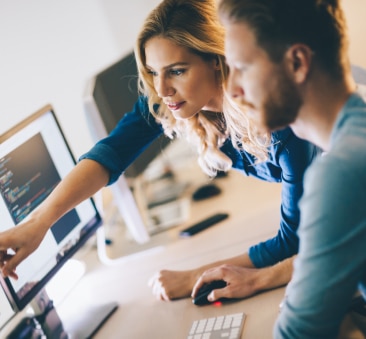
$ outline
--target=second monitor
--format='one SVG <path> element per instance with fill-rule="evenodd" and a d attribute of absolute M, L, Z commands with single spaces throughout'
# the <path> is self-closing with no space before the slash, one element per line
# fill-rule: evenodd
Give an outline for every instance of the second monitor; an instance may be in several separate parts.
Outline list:
<path fill-rule="evenodd" d="M 125 114 L 131 111 L 139 96 L 138 87 L 138 73 L 134 53 L 131 52 L 120 60 L 98 73 L 88 82 L 86 92 L 84 98 L 84 105 L 88 123 L 93 139 L 96 142 L 105 137 L 110 133 Z M 147 214 L 148 204 L 138 201 L 137 194 L 133 194 L 131 190 L 131 182 L 136 183 L 151 162 L 156 159 L 162 154 L 162 150 L 172 142 L 168 137 L 163 135 L 150 144 L 144 152 L 128 167 L 123 175 L 111 186 L 114 202 L 123 218 L 128 229 L 135 240 L 139 243 L 144 243 L 150 240 L 149 222 Z M 135 185 L 136 191 L 138 191 L 138 185 Z"/>

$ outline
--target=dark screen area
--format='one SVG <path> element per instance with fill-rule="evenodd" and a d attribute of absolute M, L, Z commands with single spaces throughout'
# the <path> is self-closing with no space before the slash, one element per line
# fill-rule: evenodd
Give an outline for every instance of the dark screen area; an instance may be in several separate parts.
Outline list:
<path fill-rule="evenodd" d="M 38 133 L 0 160 L 0 184 L 1 194 L 12 218 L 15 224 L 17 224 L 30 214 L 33 210 L 43 202 L 61 180 L 61 178 L 48 151 L 45 143 L 40 133 Z M 80 221 L 75 209 L 73 209 L 56 222 L 51 229 L 57 243 L 60 243 L 64 238 Z"/>
<path fill-rule="evenodd" d="M 4 158 L 0 160 L 1 179 L 0 180 L 1 193 L 12 217 L 16 225 L 21 221 L 39 205 L 49 194 L 61 179 L 47 149 L 40 132 L 26 142 L 21 145 L 11 152 Z"/>

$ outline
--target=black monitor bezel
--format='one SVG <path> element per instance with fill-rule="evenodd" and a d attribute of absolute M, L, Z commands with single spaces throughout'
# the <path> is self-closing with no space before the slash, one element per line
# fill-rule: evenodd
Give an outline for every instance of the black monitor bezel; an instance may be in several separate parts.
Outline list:
<path fill-rule="evenodd" d="M 23 310 L 32 300 L 47 284 L 51 279 L 64 265 L 95 233 L 98 228 L 102 225 L 102 219 L 100 214 L 97 209 L 93 198 L 89 198 L 96 214 L 89 220 L 80 233 L 80 236 L 73 246 L 65 252 L 58 259 L 57 263 L 40 281 L 36 283 L 24 297 L 19 298 L 10 281 L 10 278 L 5 278 L 0 275 L 0 282 L 11 304 L 16 312 Z M 0 143 L 2 143 L 13 135 L 21 130 L 44 114 L 51 113 L 54 119 L 73 162 L 76 166 L 76 161 L 57 118 L 52 105 L 48 104 L 20 122 L 0 136 Z"/>

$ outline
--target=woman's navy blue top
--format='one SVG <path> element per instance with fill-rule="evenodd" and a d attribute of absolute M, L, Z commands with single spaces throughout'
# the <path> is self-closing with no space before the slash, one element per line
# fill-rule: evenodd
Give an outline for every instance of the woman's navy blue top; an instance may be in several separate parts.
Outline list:
<path fill-rule="evenodd" d="M 303 177 L 305 171 L 314 158 L 319 152 L 318 148 L 304 140 L 297 138 L 289 127 L 280 131 L 272 133 L 272 141 L 269 154 L 269 160 L 263 163 L 255 164 L 254 156 L 244 151 L 235 149 L 229 138 L 220 149 L 231 158 L 234 168 L 246 175 L 251 176 L 270 182 L 282 182 L 281 199 L 281 218 L 279 231 L 276 236 L 266 241 L 253 246 L 249 250 L 249 256 L 255 266 L 259 268 L 272 265 L 286 258 L 290 257 L 298 252 L 298 238 L 296 233 L 299 223 L 299 213 L 298 202 L 303 192 Z M 110 179 L 108 184 L 114 183 L 125 170 L 150 144 L 154 140 L 163 133 L 162 127 L 149 112 L 147 101 L 145 97 L 140 97 L 134 106 L 132 111 L 124 115 L 110 135 L 100 141 L 88 152 L 80 157 L 80 159 L 93 159 L 108 169 L 110 173 Z"/>

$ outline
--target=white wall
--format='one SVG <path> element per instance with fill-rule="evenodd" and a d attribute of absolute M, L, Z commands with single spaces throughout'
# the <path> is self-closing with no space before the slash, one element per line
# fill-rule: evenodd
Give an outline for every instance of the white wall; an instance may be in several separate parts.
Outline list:
<path fill-rule="evenodd" d="M 26 116 L 48 103 L 53 105 L 72 148 L 77 157 L 89 149 L 92 145 L 83 110 L 82 97 L 87 80 L 96 73 L 115 61 L 132 49 L 138 31 L 147 14 L 161 0 L 65 0 L 61 1 L 51 0 L 0 0 L 0 134 Z M 342 0 L 349 23 L 351 38 L 350 54 L 352 62 L 366 67 L 365 48 L 366 20 L 366 0 Z"/>
<path fill-rule="evenodd" d="M 121 1 L 103 0 L 65 0 L 61 1 L 49 0 L 16 0 L 12 1 L 0 0 L 0 134 L 23 118 L 37 110 L 47 103 L 52 104 L 74 152 L 77 157 L 93 146 L 87 126 L 83 108 L 82 99 L 87 80 L 96 73 L 115 61 L 132 49 L 138 30 L 149 11 L 155 6 L 158 1 L 148 0 Z"/>
<path fill-rule="evenodd" d="M 350 37 L 350 54 L 351 62 L 356 65 L 366 68 L 366 0 L 342 0 L 342 4 L 345 11 L 347 20 L 349 33 Z"/>

